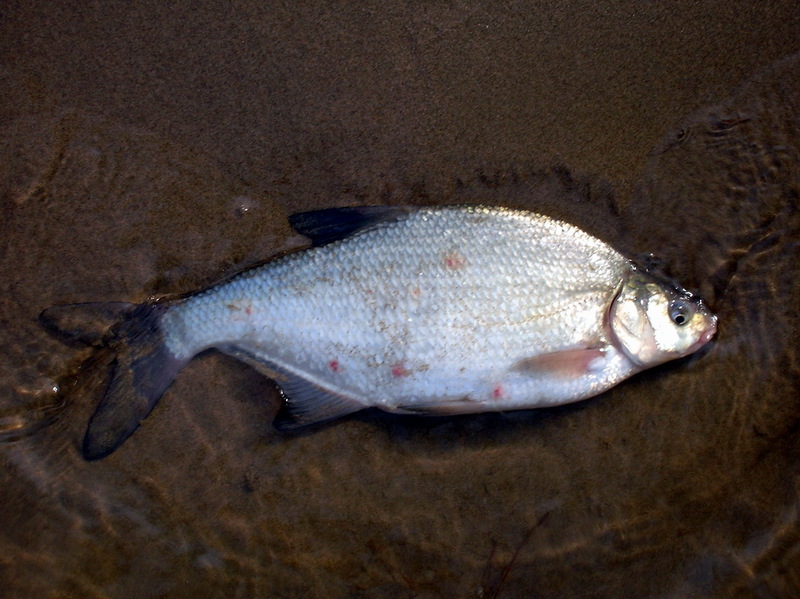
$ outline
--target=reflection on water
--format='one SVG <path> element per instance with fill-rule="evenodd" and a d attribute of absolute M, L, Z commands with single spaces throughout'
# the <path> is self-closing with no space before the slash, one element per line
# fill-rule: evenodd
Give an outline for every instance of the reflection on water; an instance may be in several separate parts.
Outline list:
<path fill-rule="evenodd" d="M 41 377 L 27 384 L 23 383 L 5 391 L 14 395 L 1 404 L 7 407 L 5 412 L 0 412 L 0 442 L 8 442 L 17 440 L 31 434 L 53 422 L 67 405 L 66 400 L 58 383 L 49 377 Z"/>
<path fill-rule="evenodd" d="M 2 461 L 0 556 L 4 588 L 12 595 L 102 597 L 203 596 L 536 597 L 605 596 L 787 596 L 800 587 L 797 471 L 800 365 L 797 351 L 800 223 L 800 63 L 786 60 L 741 87 L 726 100 L 688 117 L 654 150 L 635 202 L 619 208 L 607 188 L 590 178 L 575 180 L 566 171 L 479 178 L 440 200 L 525 205 L 571 220 L 634 254 L 655 250 L 671 275 L 700 290 L 720 317 L 720 336 L 704 356 L 643 373 L 595 401 L 551 410 L 427 420 L 367 413 L 309 433 L 283 435 L 270 427 L 278 399 L 269 381 L 228 358 L 210 353 L 189 365 L 133 440 L 101 463 L 84 463 L 77 449 L 101 381 L 103 363 L 85 365 L 93 349 L 67 349 L 40 329 L 35 316 L 50 304 L 97 300 L 140 301 L 150 294 L 189 290 L 294 244 L 281 203 L 228 177 L 208 161 L 153 136 L 78 113 L 20 118 L 8 127 L 2 161 L 8 165 L 2 226 L 1 335 L 0 426 Z"/>

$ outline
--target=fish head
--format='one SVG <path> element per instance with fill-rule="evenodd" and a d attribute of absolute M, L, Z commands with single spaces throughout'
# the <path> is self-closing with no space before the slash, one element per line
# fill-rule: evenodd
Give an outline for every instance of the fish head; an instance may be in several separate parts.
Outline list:
<path fill-rule="evenodd" d="M 717 318 L 700 299 L 685 290 L 638 269 L 633 269 L 622 284 L 611 306 L 609 313 L 609 327 L 613 341 L 633 363 L 642 368 L 646 368 L 694 353 L 709 341 L 717 331 Z"/>

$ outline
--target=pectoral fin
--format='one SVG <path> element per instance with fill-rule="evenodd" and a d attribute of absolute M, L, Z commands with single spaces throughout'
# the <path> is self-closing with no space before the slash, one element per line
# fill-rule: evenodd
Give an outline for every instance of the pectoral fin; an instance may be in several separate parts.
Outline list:
<path fill-rule="evenodd" d="M 572 349 L 538 355 L 523 359 L 512 366 L 512 371 L 521 373 L 540 374 L 551 374 L 555 376 L 568 378 L 582 376 L 592 371 L 592 366 L 595 361 L 604 357 L 605 353 L 604 349 L 599 347 Z"/>

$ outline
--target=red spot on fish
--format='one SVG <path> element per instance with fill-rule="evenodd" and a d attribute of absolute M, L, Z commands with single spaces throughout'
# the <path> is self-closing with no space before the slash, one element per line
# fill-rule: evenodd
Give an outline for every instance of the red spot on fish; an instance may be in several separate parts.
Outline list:
<path fill-rule="evenodd" d="M 411 292 L 410 292 L 413 297 L 419 297 L 421 294 L 421 290 L 419 287 L 415 287 L 411 289 Z"/>
<path fill-rule="evenodd" d="M 402 363 L 398 363 L 392 366 L 391 371 L 392 375 L 397 378 L 409 376 L 412 372 L 406 368 Z"/>
<path fill-rule="evenodd" d="M 340 371 L 340 364 L 337 359 L 336 361 L 335 359 L 329 362 L 328 365 L 331 371 L 335 373 Z"/>
<path fill-rule="evenodd" d="M 466 258 L 461 254 L 457 252 L 451 252 L 446 254 L 444 258 L 444 265 L 449 269 L 453 270 L 457 270 L 463 268 L 466 264 Z"/>
<path fill-rule="evenodd" d="M 245 300 L 235 300 L 230 303 L 226 304 L 226 306 L 230 312 L 231 321 L 238 322 L 246 321 L 246 316 L 251 316 L 253 311 L 252 304 L 245 304 Z"/>
<path fill-rule="evenodd" d="M 492 391 L 492 398 L 495 399 L 499 399 L 505 396 L 506 392 L 504 387 L 500 384 L 496 384 Z"/>

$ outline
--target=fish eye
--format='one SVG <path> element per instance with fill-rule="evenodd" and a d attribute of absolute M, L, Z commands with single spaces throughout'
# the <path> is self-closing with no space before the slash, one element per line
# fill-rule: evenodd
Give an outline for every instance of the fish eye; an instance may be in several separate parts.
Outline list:
<path fill-rule="evenodd" d="M 692 308 L 684 300 L 676 300 L 671 303 L 669 310 L 670 319 L 678 326 L 683 326 L 689 322 L 693 314 Z"/>

